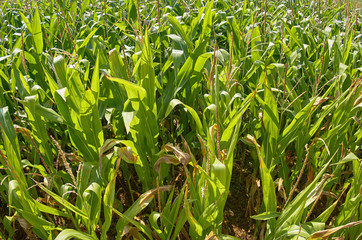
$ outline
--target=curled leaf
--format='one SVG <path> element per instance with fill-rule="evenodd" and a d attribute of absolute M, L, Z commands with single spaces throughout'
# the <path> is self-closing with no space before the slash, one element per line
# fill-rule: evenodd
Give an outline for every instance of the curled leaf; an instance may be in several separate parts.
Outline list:
<path fill-rule="evenodd" d="M 127 225 L 124 229 L 121 236 L 122 238 L 127 235 L 128 237 L 132 237 L 134 239 L 140 239 L 139 234 L 139 230 L 135 227 L 134 227 Z"/>
<path fill-rule="evenodd" d="M 181 164 L 186 165 L 190 162 L 191 158 L 189 154 L 184 152 L 182 152 L 180 148 L 176 146 L 177 147 L 170 145 L 172 144 L 168 144 L 163 146 L 163 150 L 167 151 L 168 152 L 173 152 L 178 160 L 179 160 Z"/>
<path fill-rule="evenodd" d="M 249 134 L 247 134 L 247 136 L 242 138 L 241 140 L 246 144 L 248 144 L 250 146 L 258 146 L 256 147 L 260 148 L 260 146 L 257 142 L 254 136 L 253 136 Z"/>
<path fill-rule="evenodd" d="M 329 99 L 327 98 L 316 97 L 318 98 L 316 100 L 313 104 L 313 106 L 317 106 L 323 103 Z"/>
<path fill-rule="evenodd" d="M 28 239 L 33 240 L 37 239 L 36 235 L 32 232 L 32 227 L 26 220 L 22 218 L 19 218 L 17 219 L 21 227 L 22 227 L 26 234 Z"/>
<path fill-rule="evenodd" d="M 217 130 L 217 124 L 212 125 L 214 126 L 209 127 L 209 131 L 212 141 L 215 137 L 215 134 Z"/>
<path fill-rule="evenodd" d="M 212 231 L 206 236 L 205 240 L 215 240 L 219 239 L 216 234 Z"/>
<path fill-rule="evenodd" d="M 155 170 L 159 175 L 160 173 L 160 165 L 161 163 L 172 164 L 176 165 L 180 163 L 180 162 L 175 156 L 168 154 L 161 156 L 156 162 L 154 165 Z"/>
<path fill-rule="evenodd" d="M 310 239 L 317 239 L 321 238 L 324 239 L 328 239 L 329 236 L 338 231 L 342 229 L 344 229 L 358 225 L 362 223 L 362 221 L 358 221 L 356 222 L 348 223 L 348 224 L 341 226 L 325 230 L 316 232 L 312 235 Z"/>
<path fill-rule="evenodd" d="M 192 154 L 188 144 L 182 135 L 181 134 L 181 138 L 186 152 L 191 156 Z"/>
<path fill-rule="evenodd" d="M 200 143 L 202 152 L 202 156 L 205 157 L 206 153 L 206 149 L 204 141 L 200 135 L 197 135 L 198 139 Z"/>
<path fill-rule="evenodd" d="M 118 144 L 122 142 L 121 141 L 116 139 L 107 139 L 104 143 L 100 150 L 99 159 L 100 163 L 101 162 L 104 154 L 106 152 Z"/>
<path fill-rule="evenodd" d="M 161 186 L 157 188 L 152 189 L 148 191 L 141 195 L 139 199 L 140 199 L 139 205 L 141 206 L 145 204 L 148 204 L 148 201 L 158 192 L 171 191 L 173 186 L 171 185 L 167 185 L 165 186 Z"/>
<path fill-rule="evenodd" d="M 118 148 L 118 154 L 120 155 L 122 159 L 128 163 L 135 163 L 137 160 L 137 156 L 132 150 L 130 147 L 120 147 L 122 148 Z"/>

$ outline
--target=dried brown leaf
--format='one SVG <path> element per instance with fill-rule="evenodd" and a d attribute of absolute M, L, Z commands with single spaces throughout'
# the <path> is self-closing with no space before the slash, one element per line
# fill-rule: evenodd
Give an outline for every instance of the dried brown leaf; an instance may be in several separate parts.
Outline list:
<path fill-rule="evenodd" d="M 218 240 L 219 239 L 216 234 L 212 231 L 205 237 L 205 240 Z"/>
<path fill-rule="evenodd" d="M 202 155 L 205 159 L 206 151 L 205 144 L 202 138 L 200 137 L 202 136 L 197 135 L 199 136 L 197 136 L 200 143 L 202 152 Z"/>
<path fill-rule="evenodd" d="M 118 152 L 122 159 L 128 163 L 135 163 L 137 160 L 137 156 L 132 150 L 130 147 L 120 147 L 122 148 L 118 148 Z"/>
<path fill-rule="evenodd" d="M 161 163 L 172 164 L 176 165 L 180 163 L 180 161 L 175 156 L 168 154 L 166 154 L 162 156 L 158 159 L 154 165 L 155 170 L 159 175 L 160 173 L 160 167 Z"/>
<path fill-rule="evenodd" d="M 217 131 L 217 124 L 215 124 L 210 127 L 209 128 L 209 132 L 212 140 L 214 140 L 216 131 Z"/>
<path fill-rule="evenodd" d="M 19 218 L 17 219 L 20 225 L 23 229 L 27 235 L 27 238 L 31 240 L 36 240 L 37 238 L 35 234 L 34 234 L 32 230 L 32 226 L 24 219 L 23 218 Z"/>
<path fill-rule="evenodd" d="M 283 179 L 281 178 L 280 177 L 277 184 L 278 186 L 278 192 L 280 193 L 284 200 L 285 200 L 287 199 L 286 192 L 283 185 Z"/>
<path fill-rule="evenodd" d="M 329 99 L 327 98 L 316 97 L 318 98 L 316 100 L 313 104 L 313 106 L 317 106 L 323 103 Z"/>
<path fill-rule="evenodd" d="M 127 236 L 127 238 L 128 240 L 131 236 L 131 239 L 140 239 L 139 234 L 138 235 L 139 231 L 136 227 L 134 227 L 127 225 L 124 229 L 122 233 L 121 238 L 125 236 Z"/>
<path fill-rule="evenodd" d="M 311 183 L 314 179 L 314 170 L 309 162 L 308 166 L 308 170 L 307 177 L 309 183 Z"/>
<path fill-rule="evenodd" d="M 173 186 L 171 185 L 165 185 L 167 186 L 163 186 L 153 189 L 152 189 L 146 192 L 140 196 L 140 205 L 142 205 L 155 195 L 158 191 L 161 192 L 167 191 L 171 191 L 171 190 Z"/>
<path fill-rule="evenodd" d="M 167 151 L 168 152 L 173 152 L 177 158 L 183 165 L 187 165 L 190 162 L 191 158 L 189 154 L 182 151 L 181 150 L 180 148 L 176 146 L 172 146 L 171 144 L 167 144 L 163 146 L 163 150 Z"/>
<path fill-rule="evenodd" d="M 351 227 L 358 225 L 362 223 L 362 221 L 358 221 L 356 222 L 348 223 L 348 224 L 341 226 L 325 230 L 321 231 L 319 231 L 313 234 L 310 239 L 317 239 L 319 238 L 326 239 L 331 235 L 340 230 L 343 229 Z"/>
<path fill-rule="evenodd" d="M 323 195 L 331 197 L 335 199 L 338 199 L 337 195 L 332 192 L 328 191 L 323 191 L 322 193 Z"/>
<path fill-rule="evenodd" d="M 181 134 L 181 138 L 186 152 L 187 153 L 191 156 L 192 155 L 191 151 L 187 142 Z"/>

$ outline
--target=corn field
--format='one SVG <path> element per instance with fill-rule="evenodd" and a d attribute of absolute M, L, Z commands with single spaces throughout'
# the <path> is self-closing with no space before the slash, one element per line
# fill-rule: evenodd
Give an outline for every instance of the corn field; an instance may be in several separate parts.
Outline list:
<path fill-rule="evenodd" d="M 1 1 L 0 49 L 0 239 L 156 239 L 161 240 L 192 239 L 362 239 L 362 130 L 361 126 L 362 88 L 362 5 L 359 1 L 305 0 L 150 0 L 82 0 L 17 1 Z"/>

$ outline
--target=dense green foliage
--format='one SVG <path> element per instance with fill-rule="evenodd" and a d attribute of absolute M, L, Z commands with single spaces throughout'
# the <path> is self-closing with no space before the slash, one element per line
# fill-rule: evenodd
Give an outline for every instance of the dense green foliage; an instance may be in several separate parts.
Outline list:
<path fill-rule="evenodd" d="M 6 1 L 1 8 L 0 37 L 0 205 L 9 211 L 0 217 L 0 239 L 16 237 L 16 228 L 21 228 L 30 239 L 111 239 L 126 236 L 138 239 L 234 239 L 222 233 L 224 207 L 229 193 L 234 160 L 239 157 L 251 171 L 249 197 L 251 217 L 258 221 L 253 233 L 259 237 L 261 231 L 266 239 L 314 239 L 331 236 L 343 236 L 349 239 L 361 239 L 362 197 L 361 149 L 362 15 L 348 2 L 346 6 L 334 1 L 250 1 L 204 0 L 188 1 L 160 0 L 154 1 L 128 0 L 119 1 L 73 0 L 55 1 Z M 126 208 L 120 197 L 120 191 L 130 193 L 132 203 Z"/>

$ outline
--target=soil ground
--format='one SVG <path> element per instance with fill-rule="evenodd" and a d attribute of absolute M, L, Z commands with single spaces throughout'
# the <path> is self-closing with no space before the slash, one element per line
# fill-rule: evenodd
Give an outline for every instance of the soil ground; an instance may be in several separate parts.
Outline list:
<path fill-rule="evenodd" d="M 247 214 L 248 199 L 245 179 L 247 179 L 249 173 L 247 171 L 243 170 L 238 167 L 234 167 L 231 182 L 231 186 L 229 195 L 225 206 L 224 213 L 223 232 L 226 234 L 247 240 L 256 239 L 253 235 L 255 223 Z M 125 208 L 125 209 L 131 205 L 132 201 L 129 193 L 125 182 L 118 182 L 118 185 L 122 185 L 121 189 L 126 190 L 118 192 L 118 196 Z M 16 230 L 13 239 L 26 239 L 27 235 L 26 234 L 18 222 L 16 221 L 14 226 Z M 3 219 L 8 213 L 8 208 L 4 204 L 0 204 L 0 218 Z M 109 232 L 110 239 L 114 238 L 116 234 L 115 229 L 115 225 L 114 223 Z M 3 225 L 1 223 L 0 232 L 6 235 Z"/>
<path fill-rule="evenodd" d="M 256 239 L 253 235 L 254 230 L 255 226 L 255 220 L 251 219 L 248 213 L 248 207 L 247 209 L 249 199 L 247 191 L 247 187 L 246 180 L 249 176 L 249 172 L 239 168 L 240 167 L 234 167 L 232 176 L 231 180 L 230 189 L 229 195 L 225 206 L 224 213 L 223 232 L 226 234 L 237 237 L 241 239 L 246 240 Z"/>

